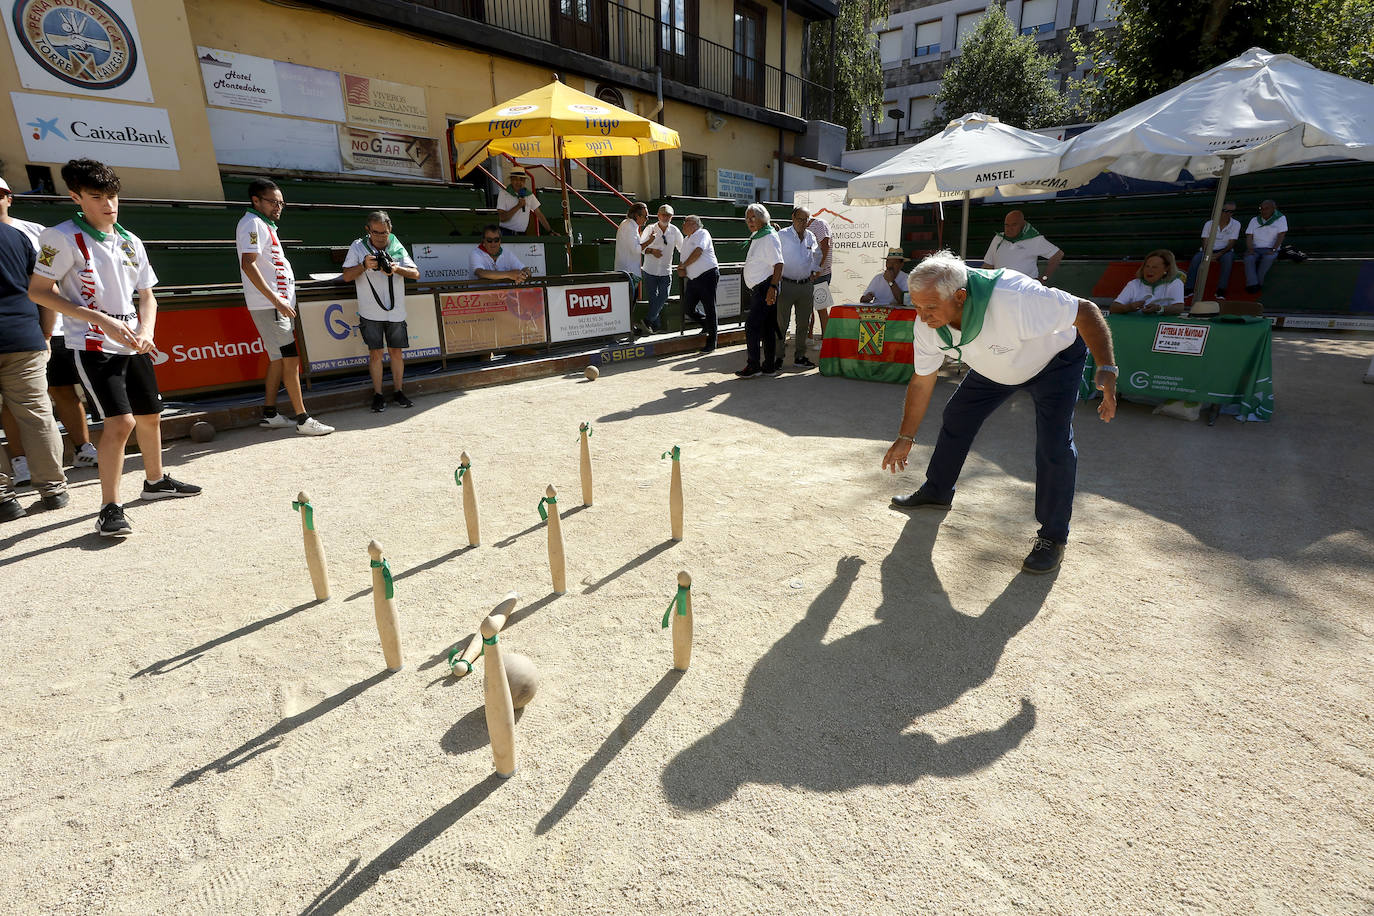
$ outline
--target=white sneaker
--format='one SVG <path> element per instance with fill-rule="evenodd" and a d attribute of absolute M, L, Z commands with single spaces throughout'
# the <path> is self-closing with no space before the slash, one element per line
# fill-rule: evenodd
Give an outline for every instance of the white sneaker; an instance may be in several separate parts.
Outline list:
<path fill-rule="evenodd" d="M 296 424 L 296 432 L 301 435 L 310 436 L 322 436 L 330 434 L 334 431 L 334 427 L 322 423 L 313 417 L 308 417 L 304 423 Z"/>
<path fill-rule="evenodd" d="M 12 472 L 12 482 L 15 487 L 27 485 L 31 483 L 31 476 L 26 457 L 22 457 L 11 458 Z"/>
<path fill-rule="evenodd" d="M 278 412 L 271 417 L 265 417 L 260 421 L 259 426 L 263 428 L 276 429 L 283 429 L 296 425 L 294 420 Z"/>
<path fill-rule="evenodd" d="M 73 468 L 90 468 L 97 467 L 98 463 L 98 458 L 97 451 L 92 443 L 87 442 L 80 447 L 74 456 L 73 463 Z"/>

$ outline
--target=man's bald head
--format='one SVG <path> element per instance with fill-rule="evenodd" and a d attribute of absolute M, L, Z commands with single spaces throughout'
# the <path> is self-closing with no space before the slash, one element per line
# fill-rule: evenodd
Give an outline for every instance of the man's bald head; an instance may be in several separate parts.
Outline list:
<path fill-rule="evenodd" d="M 1004 235 L 1008 238 L 1013 238 L 1020 234 L 1025 225 L 1026 221 L 1023 212 L 1019 210 L 1013 210 L 1008 212 L 1004 220 Z"/>

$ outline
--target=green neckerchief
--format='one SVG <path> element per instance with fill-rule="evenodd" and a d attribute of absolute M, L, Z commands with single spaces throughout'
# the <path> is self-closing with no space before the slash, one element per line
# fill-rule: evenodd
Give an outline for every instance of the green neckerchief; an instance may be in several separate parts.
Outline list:
<path fill-rule="evenodd" d="M 750 236 L 750 241 L 756 240 L 776 231 L 771 224 L 765 223 L 764 226 Z"/>
<path fill-rule="evenodd" d="M 84 232 L 90 235 L 99 242 L 104 242 L 109 234 L 96 229 L 87 222 L 82 212 L 79 211 L 74 215 L 73 220 L 78 227 Z M 125 229 L 116 222 L 113 229 L 127 241 L 132 243 L 132 237 Z"/>
<path fill-rule="evenodd" d="M 1183 279 L 1184 276 L 1181 271 L 1175 271 L 1172 275 L 1165 277 L 1154 283 L 1147 282 L 1143 277 L 1137 278 L 1153 292 L 1161 285 L 1167 285 L 1171 283 L 1175 280 Z"/>
<path fill-rule="evenodd" d="M 1267 220 L 1257 215 L 1256 219 L 1259 225 L 1263 227 L 1270 225 L 1279 219 L 1283 216 L 1281 212 L 1275 209 L 1272 215 Z"/>
<path fill-rule="evenodd" d="M 989 302 L 997 281 L 1003 275 L 1003 269 L 990 270 L 968 268 L 967 295 L 963 305 L 961 320 L 961 339 L 959 345 L 955 345 L 948 325 L 936 329 L 937 333 L 946 345 L 941 347 L 942 350 L 955 350 L 957 358 L 962 359 L 962 348 L 973 341 L 981 331 Z"/>
<path fill-rule="evenodd" d="M 275 222 L 254 208 L 248 208 L 245 212 L 260 219 L 268 225 L 274 230 L 278 228 Z"/>
<path fill-rule="evenodd" d="M 1042 234 L 1029 223 L 1027 221 L 1018 235 L 1013 238 L 1006 237 L 1005 233 L 998 233 L 1005 243 L 1012 244 L 1029 240 Z"/>
<path fill-rule="evenodd" d="M 392 261 L 399 263 L 403 263 L 405 256 L 405 250 L 394 234 L 389 234 L 388 241 L 385 251 Z M 373 247 L 369 237 L 365 237 L 360 239 L 364 244 L 366 249 L 374 253 L 378 250 Z"/>
<path fill-rule="evenodd" d="M 526 192 L 522 195 L 514 190 L 509 183 L 502 188 L 510 195 L 519 199 L 523 199 L 524 197 L 533 196 L 533 190 L 527 186 L 528 187 L 521 189 Z"/>

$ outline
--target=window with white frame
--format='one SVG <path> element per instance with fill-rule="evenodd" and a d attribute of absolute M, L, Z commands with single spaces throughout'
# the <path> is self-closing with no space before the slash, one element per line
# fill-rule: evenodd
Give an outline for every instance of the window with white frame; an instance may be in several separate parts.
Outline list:
<path fill-rule="evenodd" d="M 1116 21 L 1119 17 L 1119 9 L 1117 0 L 1096 0 L 1094 16 L 1094 21 Z"/>
<path fill-rule="evenodd" d="M 940 49 L 940 43 L 942 24 L 940 20 L 918 24 L 916 32 L 915 47 L 913 56 L 918 57 L 939 53 Z"/>
<path fill-rule="evenodd" d="M 1056 0 L 1025 0 L 1022 7 L 1020 31 L 1022 35 L 1049 34 L 1055 31 Z"/>
<path fill-rule="evenodd" d="M 901 61 L 902 29 L 896 29 L 879 33 L 879 41 L 881 61 L 885 64 L 897 63 Z"/>
<path fill-rule="evenodd" d="M 960 15 L 957 20 L 955 50 L 961 49 L 967 37 L 973 33 L 985 15 L 986 9 Z"/>

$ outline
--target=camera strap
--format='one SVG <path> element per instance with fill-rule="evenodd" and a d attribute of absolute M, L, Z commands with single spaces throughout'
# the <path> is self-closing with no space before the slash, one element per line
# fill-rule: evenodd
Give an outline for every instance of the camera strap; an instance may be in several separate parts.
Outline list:
<path fill-rule="evenodd" d="M 364 270 L 363 275 L 378 306 L 384 311 L 392 311 L 395 307 L 395 285 L 393 281 L 395 276 L 394 272 L 387 274 L 387 287 L 389 295 L 389 304 L 383 302 L 370 277 L 371 271 Z M 375 257 L 383 252 L 373 247 L 368 240 L 363 239 L 365 248 Z M 394 257 L 392 261 L 393 265 L 399 263 Z"/>

